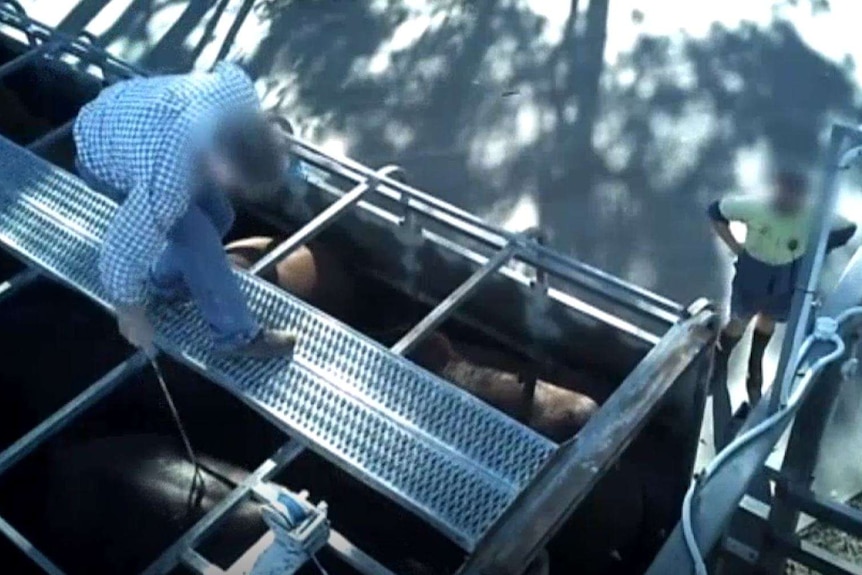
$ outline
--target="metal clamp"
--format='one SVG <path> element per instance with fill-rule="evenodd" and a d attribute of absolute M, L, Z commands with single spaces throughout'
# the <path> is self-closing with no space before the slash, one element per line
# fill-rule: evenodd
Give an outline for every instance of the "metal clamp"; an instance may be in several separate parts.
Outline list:
<path fill-rule="evenodd" d="M 283 487 L 275 487 L 274 496 L 268 498 L 268 503 L 262 510 L 263 519 L 272 532 L 272 543 L 257 557 L 249 575 L 290 575 L 295 573 L 310 559 L 316 562 L 315 553 L 327 544 L 330 534 L 329 520 L 327 516 L 328 506 L 324 501 L 315 506 L 308 503 L 308 491 L 295 494 Z M 259 489 L 258 493 L 269 490 Z"/>
<path fill-rule="evenodd" d="M 541 228 L 535 227 L 524 232 L 523 236 L 528 242 L 540 247 L 546 245 L 547 239 L 545 232 Z M 535 272 L 535 277 L 531 279 L 531 286 L 535 288 L 540 289 L 543 293 L 547 291 L 548 287 L 548 275 L 546 270 L 540 266 L 534 266 Z"/>
<path fill-rule="evenodd" d="M 280 488 L 277 498 L 262 509 L 263 517 L 266 523 L 279 535 L 283 536 L 297 548 L 305 551 L 308 555 L 312 555 L 326 545 L 329 537 L 330 527 L 328 516 L 328 504 L 323 500 L 315 506 L 308 501 L 309 492 L 305 491 L 295 494 L 285 488 Z"/>

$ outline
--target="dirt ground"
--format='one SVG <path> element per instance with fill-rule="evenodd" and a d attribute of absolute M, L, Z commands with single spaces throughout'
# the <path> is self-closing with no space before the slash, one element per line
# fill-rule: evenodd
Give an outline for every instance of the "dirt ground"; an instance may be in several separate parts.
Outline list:
<path fill-rule="evenodd" d="M 805 540 L 862 567 L 862 540 L 848 535 L 838 530 L 816 522 L 801 532 L 801 537 Z M 786 571 L 786 575 L 818 575 L 818 572 L 791 561 L 788 565 Z M 851 501 L 851 505 L 858 509 L 862 509 L 862 497 L 858 497 Z"/>

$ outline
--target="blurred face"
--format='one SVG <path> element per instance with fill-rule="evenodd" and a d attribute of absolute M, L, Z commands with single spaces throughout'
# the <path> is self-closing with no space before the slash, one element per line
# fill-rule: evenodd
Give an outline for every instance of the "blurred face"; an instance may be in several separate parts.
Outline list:
<path fill-rule="evenodd" d="M 213 184 L 219 188 L 231 194 L 239 193 L 244 187 L 242 179 L 239 174 L 225 158 L 216 152 L 210 152 L 206 157 L 204 163 L 206 174 L 206 178 Z"/>
<path fill-rule="evenodd" d="M 232 163 L 215 151 L 207 155 L 204 164 L 206 172 L 205 177 L 215 186 L 232 197 L 245 201 L 257 203 L 264 203 L 272 199 L 273 195 L 278 191 L 280 182 L 251 182 L 244 178 L 240 171 L 234 167 Z"/>
<path fill-rule="evenodd" d="M 807 190 L 806 183 L 803 177 L 795 174 L 779 174 L 775 179 L 773 194 L 773 198 L 774 204 L 779 211 L 783 213 L 794 213 L 803 209 L 807 201 Z"/>

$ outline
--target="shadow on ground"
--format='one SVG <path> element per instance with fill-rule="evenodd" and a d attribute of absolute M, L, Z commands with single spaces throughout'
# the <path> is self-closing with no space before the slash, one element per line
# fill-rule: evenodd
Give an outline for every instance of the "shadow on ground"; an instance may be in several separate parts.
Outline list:
<path fill-rule="evenodd" d="M 840 115 L 854 117 L 856 88 L 849 78 L 851 62 L 842 68 L 807 47 L 790 24 L 776 19 L 767 28 L 748 24 L 734 31 L 716 26 L 705 39 L 640 37 L 634 49 L 607 68 L 603 67 L 609 0 L 593 0 L 581 11 L 575 0 L 559 41 L 545 41 L 548 20 L 531 12 L 524 2 L 435 3 L 434 8 L 396 0 L 366 3 L 272 2 L 267 35 L 245 62 L 257 77 L 267 77 L 270 96 L 316 140 L 336 134 L 347 142 L 349 153 L 371 164 L 397 161 L 406 166 L 414 182 L 448 200 L 517 228 L 540 222 L 558 248 L 682 301 L 701 295 L 723 296 L 725 255 L 715 248 L 702 212 L 709 200 L 736 187 L 739 156 L 759 150 L 785 161 L 814 164 L 825 122 Z M 650 18 L 650 14 L 634 13 L 632 19 Z"/>
<path fill-rule="evenodd" d="M 105 29 L 97 31 L 98 45 L 105 47 L 111 47 L 123 57 L 130 59 L 152 71 L 166 73 L 182 72 L 191 69 L 195 62 L 209 42 L 213 41 L 216 27 L 225 14 L 231 0 L 131 0 L 128 4 Z M 65 32 L 76 33 L 88 27 L 101 11 L 116 8 L 117 0 L 82 0 L 73 7 L 58 24 L 57 28 Z M 200 27 L 202 31 L 198 39 L 192 39 L 193 32 Z"/>
<path fill-rule="evenodd" d="M 297 121 L 306 136 L 318 142 L 340 140 L 349 154 L 369 164 L 402 163 L 417 186 L 513 229 L 541 224 L 556 248 L 683 302 L 701 295 L 723 298 L 730 264 L 713 239 L 702 212 L 711 199 L 740 187 L 739 164 L 775 159 L 814 166 L 827 120 L 856 117 L 857 89 L 850 76 L 853 62 L 836 65 L 807 46 L 790 23 L 777 18 L 767 25 L 748 24 L 731 30 L 716 25 L 704 38 L 639 36 L 633 48 L 607 66 L 604 50 L 609 28 L 609 0 L 572 0 L 562 27 L 535 12 L 527 0 L 459 2 L 452 0 L 370 0 L 366 2 L 283 0 L 243 0 L 227 17 L 244 20 L 244 32 L 233 29 L 220 42 L 223 54 L 237 38 L 232 57 L 240 59 L 264 85 L 267 101 Z M 222 0 L 133 0 L 100 37 L 103 46 L 118 42 L 140 46 L 142 63 L 159 71 L 190 69 L 210 35 L 206 32 L 197 44 L 189 41 L 192 28 L 206 24 L 211 33 L 228 3 Z M 105 6 L 107 0 L 83 0 L 63 19 L 63 29 L 79 30 Z M 171 8 L 177 16 L 161 36 L 151 37 L 150 22 Z M 662 15 L 638 11 L 626 16 L 638 23 Z M 815 0 L 812 9 L 829 10 L 828 2 Z"/>

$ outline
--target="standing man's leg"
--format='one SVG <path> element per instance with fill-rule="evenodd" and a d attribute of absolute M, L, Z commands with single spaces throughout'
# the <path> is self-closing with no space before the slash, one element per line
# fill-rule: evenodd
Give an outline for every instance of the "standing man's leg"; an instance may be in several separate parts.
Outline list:
<path fill-rule="evenodd" d="M 729 321 L 722 330 L 718 340 L 713 371 L 713 380 L 716 386 L 722 386 L 727 387 L 727 380 L 730 356 L 741 339 L 750 320 L 751 316 L 732 314 Z"/>
<path fill-rule="evenodd" d="M 746 385 L 750 403 L 752 407 L 760 400 L 762 394 L 763 376 L 763 369 L 762 367 L 765 351 L 774 332 L 775 326 L 775 321 L 770 317 L 762 313 L 758 314 L 752 336 L 752 342 L 748 365 L 748 371 Z"/>
<path fill-rule="evenodd" d="M 719 449 L 729 442 L 730 424 L 733 413 L 730 398 L 728 384 L 729 359 L 734 349 L 741 339 L 749 320 L 744 318 L 732 315 L 730 320 L 720 334 L 714 359 L 711 383 L 711 389 L 713 401 L 713 433 L 715 445 Z"/>
<path fill-rule="evenodd" d="M 201 194 L 196 201 L 196 205 L 209 217 L 221 240 L 223 241 L 235 223 L 236 215 L 233 207 L 227 195 L 221 191 L 213 189 Z"/>

